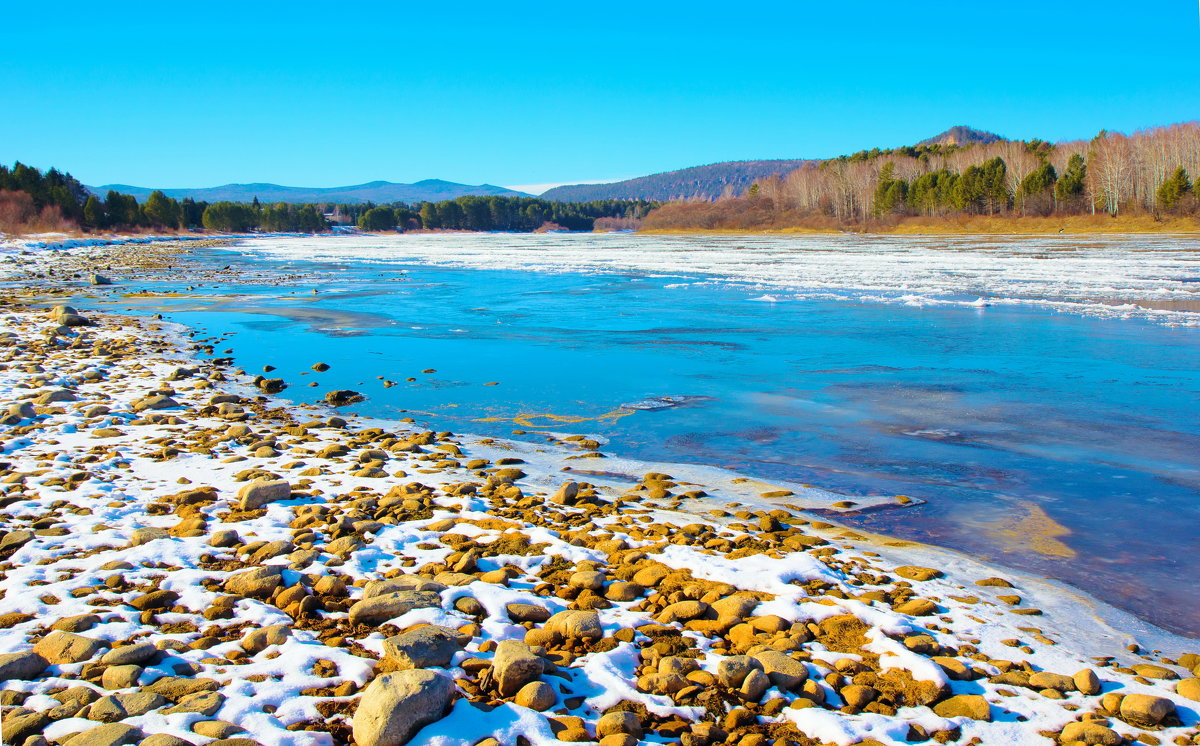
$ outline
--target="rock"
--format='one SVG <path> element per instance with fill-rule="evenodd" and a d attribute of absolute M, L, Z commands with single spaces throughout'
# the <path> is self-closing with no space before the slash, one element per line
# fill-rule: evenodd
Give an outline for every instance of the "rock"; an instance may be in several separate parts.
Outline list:
<path fill-rule="evenodd" d="M 620 581 L 610 584 L 604 594 L 606 599 L 617 602 L 630 602 L 636 600 L 641 597 L 644 592 L 644 588 L 636 583 Z"/>
<path fill-rule="evenodd" d="M 16 402 L 9 406 L 7 410 L 8 414 L 23 420 L 26 419 L 31 419 L 36 416 L 36 411 L 32 403 L 26 401 L 24 402 Z"/>
<path fill-rule="evenodd" d="M 31 680 L 40 675 L 49 663 L 40 653 L 30 651 L 0 655 L 0 681 L 23 680 Z"/>
<path fill-rule="evenodd" d="M 514 699 L 516 704 L 540 712 L 548 710 L 556 704 L 557 698 L 553 688 L 550 684 L 540 681 L 534 681 L 523 686 L 517 693 Z"/>
<path fill-rule="evenodd" d="M 410 670 L 385 674 L 375 679 L 364 692 L 352 720 L 354 742 L 359 746 L 403 746 L 424 726 L 440 719 L 450 705 L 455 688 L 452 679 L 443 673 L 419 670 Z"/>
<path fill-rule="evenodd" d="M 1075 689 L 1085 695 L 1092 696 L 1100 693 L 1102 688 L 1101 683 L 1095 672 L 1090 669 L 1085 668 L 1076 673 L 1072 678 Z"/>
<path fill-rule="evenodd" d="M 568 585 L 572 587 L 597 591 L 603 588 L 605 580 L 605 574 L 597 571 L 580 571 L 572 574 L 568 580 Z"/>
<path fill-rule="evenodd" d="M 159 539 L 169 539 L 170 535 L 167 529 L 156 527 L 142 527 L 133 531 L 130 536 L 130 546 L 140 546 Z"/>
<path fill-rule="evenodd" d="M 579 484 L 573 481 L 568 481 L 561 485 L 557 491 L 550 497 L 550 502 L 559 505 L 573 505 L 577 498 L 579 489 Z"/>
<path fill-rule="evenodd" d="M 1042 671 L 1034 673 L 1029 676 L 1028 686 L 1032 688 L 1040 690 L 1045 689 L 1050 689 L 1062 692 L 1070 692 L 1075 690 L 1075 684 L 1072 678 L 1061 674 Z"/>
<path fill-rule="evenodd" d="M 192 725 L 192 731 L 202 736 L 219 739 L 229 737 L 244 731 L 242 727 L 226 721 L 220 720 L 208 720 L 206 721 L 198 721 Z"/>
<path fill-rule="evenodd" d="M 744 679 L 738 691 L 745 700 L 749 702 L 758 702 L 771 684 L 770 678 L 761 671 L 753 668 Z"/>
<path fill-rule="evenodd" d="M 130 605 L 141 611 L 165 609 L 173 606 L 179 597 L 178 593 L 174 591 L 161 589 L 139 596 L 135 597 L 129 601 Z"/>
<path fill-rule="evenodd" d="M 239 509 L 245 511 L 255 510 L 268 503 L 289 499 L 291 494 L 291 486 L 289 482 L 282 480 L 257 479 L 242 486 L 237 493 L 238 505 Z"/>
<path fill-rule="evenodd" d="M 452 629 L 435 625 L 425 625 L 383 640 L 385 658 L 394 662 L 399 670 L 449 666 L 455 653 L 459 652 L 470 639 Z"/>
<path fill-rule="evenodd" d="M 158 694 L 142 691 L 129 693 L 112 695 L 101 698 L 92 703 L 87 712 L 88 719 L 104 722 L 116 722 L 129 717 L 136 717 L 145 714 L 162 706 L 166 702 L 165 698 Z"/>
<path fill-rule="evenodd" d="M 135 687 L 143 670 L 142 666 L 132 665 L 112 665 L 105 668 L 102 675 L 101 684 L 105 689 L 114 690 Z"/>
<path fill-rule="evenodd" d="M 439 593 L 447 588 L 445 584 L 417 576 L 408 575 L 382 580 L 370 581 L 364 588 L 362 599 L 367 599 L 400 591 L 430 591 Z"/>
<path fill-rule="evenodd" d="M 69 664 L 78 663 L 90 660 L 101 650 L 107 647 L 107 643 L 67 632 L 59 631 L 53 631 L 34 645 L 33 650 L 51 664 Z"/>
<path fill-rule="evenodd" d="M 205 716 L 214 716 L 224 704 L 226 698 L 223 694 L 213 691 L 202 691 L 181 697 L 175 705 L 163 710 L 163 714 L 188 713 L 199 713 Z"/>
<path fill-rule="evenodd" d="M 291 635 L 291 629 L 286 625 L 279 624 L 252 630 L 243 637 L 241 644 L 243 649 L 252 655 L 256 654 L 273 645 L 283 645 Z"/>
<path fill-rule="evenodd" d="M 52 321 L 62 326 L 73 327 L 90 325 L 90 321 L 79 313 L 75 308 L 64 305 L 60 305 L 52 308 L 49 314 Z"/>
<path fill-rule="evenodd" d="M 23 530 L 17 530 L 6 533 L 0 541 L 0 552 L 19 548 L 33 539 L 34 535 L 31 531 Z"/>
<path fill-rule="evenodd" d="M 155 734 L 146 738 L 139 742 L 138 746 L 195 746 L 191 742 L 175 736 L 167 734 Z"/>
<path fill-rule="evenodd" d="M 51 627 L 53 629 L 76 633 L 90 629 L 100 622 L 99 616 L 92 614 L 83 614 L 61 619 L 55 622 Z"/>
<path fill-rule="evenodd" d="M 721 684 L 731 689 L 738 689 L 746 677 L 752 670 L 762 670 L 762 664 L 748 656 L 731 656 L 723 659 L 718 663 L 717 677 Z"/>
<path fill-rule="evenodd" d="M 643 734 L 643 729 L 638 718 L 634 713 L 626 711 L 608 713 L 599 718 L 596 724 L 596 735 L 600 738 L 612 735 L 628 735 L 640 740 Z"/>
<path fill-rule="evenodd" d="M 545 629 L 559 633 L 565 638 L 571 640 L 580 640 L 584 639 L 597 640 L 603 637 L 603 630 L 598 613 L 594 611 L 569 610 L 556 613 L 548 619 L 545 625 Z"/>
<path fill-rule="evenodd" d="M 914 616 L 927 616 L 935 614 L 938 610 L 937 604 L 927 599 L 921 598 L 912 598 L 894 607 L 894 610 L 899 613 Z"/>
<path fill-rule="evenodd" d="M 731 595 L 712 603 L 711 608 L 717 615 L 719 619 L 745 620 L 760 603 L 758 599 L 741 595 Z"/>
<path fill-rule="evenodd" d="M 9 744 L 23 743 L 25 739 L 34 735 L 41 731 L 50 721 L 49 717 L 40 712 L 24 711 L 17 710 L 5 712 L 0 730 L 0 743 Z"/>
<path fill-rule="evenodd" d="M 869 686 L 852 684 L 842 688 L 839 693 L 846 706 L 857 712 L 859 712 L 879 696 L 879 691 Z"/>
<path fill-rule="evenodd" d="M 551 618 L 551 612 L 544 607 L 536 604 L 526 603 L 510 603 L 506 605 L 506 612 L 510 620 L 517 623 L 529 622 L 536 623 L 540 623 L 545 622 Z"/>
<path fill-rule="evenodd" d="M 1183 697 L 1196 701 L 1200 701 L 1200 678 L 1194 677 L 1181 680 L 1176 687 L 1176 692 Z M 0 679 L 5 678 L 1 674 Z"/>
<path fill-rule="evenodd" d="M 349 620 L 351 624 L 379 625 L 416 608 L 435 608 L 441 606 L 441 595 L 431 591 L 398 591 L 358 601 L 349 609 Z"/>
<path fill-rule="evenodd" d="M 159 679 L 144 687 L 143 691 L 159 694 L 171 701 L 177 702 L 190 695 L 207 691 L 214 691 L 220 687 L 217 681 L 210 679 L 167 676 Z"/>
<path fill-rule="evenodd" d="M 319 362 L 312 365 L 311 369 L 316 372 L 325 372 L 329 370 L 330 366 L 323 362 Z"/>
<path fill-rule="evenodd" d="M 1121 717 L 1134 725 L 1146 727 L 1159 725 L 1163 720 L 1174 714 L 1175 706 L 1171 700 L 1151 695 L 1141 694 L 1128 694 L 1121 700 L 1120 709 Z"/>
<path fill-rule="evenodd" d="M 1149 679 L 1172 680 L 1179 678 L 1178 674 L 1174 671 L 1166 667 L 1152 664 L 1136 664 L 1130 667 L 1139 675 Z"/>
<path fill-rule="evenodd" d="M 1124 742 L 1124 738 L 1113 730 L 1098 723 L 1090 722 L 1074 722 L 1066 725 L 1063 729 L 1059 739 L 1060 743 L 1081 743 L 1090 746 L 1121 746 Z"/>
<path fill-rule="evenodd" d="M 504 640 L 498 644 L 493 660 L 493 674 L 501 695 L 507 697 L 515 695 L 526 684 L 538 679 L 544 671 L 544 661 L 534 653 L 528 644 L 512 640 Z"/>
<path fill-rule="evenodd" d="M 770 679 L 772 684 L 784 691 L 793 691 L 801 687 L 808 678 L 808 670 L 803 662 L 796 660 L 781 652 L 773 650 L 765 650 L 755 653 L 751 656 L 759 663 L 763 671 Z"/>
<path fill-rule="evenodd" d="M 335 390 L 327 393 L 324 400 L 328 405 L 336 407 L 346 406 L 350 404 L 357 403 L 365 400 L 365 396 L 353 390 Z"/>
<path fill-rule="evenodd" d="M 209 541 L 210 546 L 221 548 L 228 548 L 236 546 L 242 542 L 237 532 L 233 530 L 219 530 L 212 534 Z"/>
<path fill-rule="evenodd" d="M 122 723 L 112 723 L 94 728 L 74 735 L 65 741 L 65 746 L 117 746 L 136 743 L 144 736 L 138 728 Z"/>
<path fill-rule="evenodd" d="M 158 394 L 134 401 L 131 407 L 134 412 L 138 412 L 148 410 L 158 410 L 179 407 L 180 405 L 177 401 L 167 395 Z"/>
<path fill-rule="evenodd" d="M 232 575 L 225 580 L 223 587 L 226 592 L 231 594 L 262 599 L 269 598 L 276 588 L 282 585 L 282 567 L 278 565 L 272 565 L 249 569 Z"/>
<path fill-rule="evenodd" d="M 666 624 L 689 621 L 703 617 L 709 610 L 708 604 L 697 600 L 684 600 L 669 605 L 661 611 L 655 619 L 661 623 Z"/>
<path fill-rule="evenodd" d="M 898 567 L 893 571 L 901 577 L 909 580 L 924 581 L 942 577 L 943 573 L 936 569 L 918 566 L 907 565 Z"/>
<path fill-rule="evenodd" d="M 89 275 L 89 283 L 93 286 L 103 286 L 112 285 L 112 280 L 105 276 L 95 273 Z"/>
<path fill-rule="evenodd" d="M 936 714 L 944 718 L 967 717 L 972 719 L 991 722 L 990 705 L 982 695 L 957 695 L 948 698 L 934 705 L 933 709 Z"/>

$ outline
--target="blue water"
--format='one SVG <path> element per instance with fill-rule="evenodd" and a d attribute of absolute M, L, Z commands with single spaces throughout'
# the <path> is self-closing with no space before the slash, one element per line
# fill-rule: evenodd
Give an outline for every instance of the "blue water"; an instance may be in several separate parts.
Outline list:
<path fill-rule="evenodd" d="M 855 495 L 909 495 L 924 504 L 838 518 L 869 530 L 940 544 L 1063 580 L 1175 631 L 1200 637 L 1200 607 L 1188 582 L 1200 569 L 1200 329 L 1060 313 L 1032 306 L 910 306 L 841 299 L 753 302 L 763 291 L 735 282 L 680 285 L 680 277 L 635 272 L 591 274 L 340 261 L 268 259 L 235 251 L 208 251 L 199 260 L 246 270 L 242 282 L 196 288 L 180 299 L 119 299 L 116 307 L 144 313 L 149 305 L 206 336 L 228 335 L 214 347 L 253 374 L 269 364 L 290 384 L 285 396 L 315 402 L 332 388 L 355 388 L 370 397 L 353 411 L 387 417 L 412 417 L 435 428 L 504 436 L 518 430 L 590 433 L 608 439 L 605 452 L 649 460 L 716 464 L 756 476 L 805 482 Z M 1039 509 L 1069 532 L 1057 537 L 1065 551 L 1039 552 L 1025 544 L 1027 528 L 1016 520 Z M 694 396 L 681 406 L 651 411 L 621 409 L 622 404 L 662 395 Z M 148 289 L 182 289 L 163 281 L 144 283 Z M 318 360 L 333 366 L 326 374 L 309 370 Z M 582 419 L 569 425 L 538 414 Z"/>

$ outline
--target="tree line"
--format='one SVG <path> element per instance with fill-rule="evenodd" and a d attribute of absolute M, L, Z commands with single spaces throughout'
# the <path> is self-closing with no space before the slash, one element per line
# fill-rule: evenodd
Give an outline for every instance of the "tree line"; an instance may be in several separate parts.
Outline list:
<path fill-rule="evenodd" d="M 565 203 L 525 197 L 489 196 L 464 196 L 451 200 L 418 204 L 374 207 L 364 212 L 358 220 L 359 228 L 373 231 L 426 229 L 438 230 L 529 232 L 545 230 L 593 231 L 597 220 L 614 218 L 639 221 L 659 204 L 644 200 L 599 200 L 588 202 Z"/>
<path fill-rule="evenodd" d="M 825 219 L 831 224 L 867 224 L 912 216 L 997 215 L 1040 216 L 1094 214 L 1149 214 L 1157 216 L 1200 216 L 1193 176 L 1200 172 L 1200 123 L 1187 123 L 1138 131 L 1130 135 L 1101 131 L 1095 138 L 1054 144 L 1039 140 L 960 145 L 938 144 L 887 150 L 871 150 L 803 166 L 787 174 L 756 182 L 743 195 L 711 205 L 672 204 L 651 214 L 644 225 L 651 228 L 782 226 Z"/>
<path fill-rule="evenodd" d="M 68 174 L 54 169 L 44 172 L 17 162 L 12 169 L 0 165 L 0 231 L 59 230 L 77 227 L 87 230 L 186 230 L 203 229 L 230 233 L 261 232 L 320 233 L 331 229 L 331 220 L 371 231 L 443 230 L 527 232 L 550 229 L 593 231 L 597 220 L 607 220 L 612 227 L 633 227 L 659 203 L 640 200 L 603 200 L 579 203 L 563 203 L 533 198 L 468 196 L 446 201 L 415 204 L 261 204 L 256 197 L 251 203 L 194 201 L 191 197 L 177 200 L 156 189 L 141 204 L 135 197 L 111 190 L 101 199 Z"/>

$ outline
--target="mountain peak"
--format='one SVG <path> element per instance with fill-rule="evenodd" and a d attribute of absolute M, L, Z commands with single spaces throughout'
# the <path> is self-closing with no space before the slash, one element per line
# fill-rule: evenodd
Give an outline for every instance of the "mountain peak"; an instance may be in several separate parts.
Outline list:
<path fill-rule="evenodd" d="M 918 145 L 932 145 L 936 144 L 957 145 L 979 144 L 986 145 L 1001 141 L 1006 139 L 994 133 L 976 129 L 963 125 L 957 125 L 935 136 L 919 142 Z"/>

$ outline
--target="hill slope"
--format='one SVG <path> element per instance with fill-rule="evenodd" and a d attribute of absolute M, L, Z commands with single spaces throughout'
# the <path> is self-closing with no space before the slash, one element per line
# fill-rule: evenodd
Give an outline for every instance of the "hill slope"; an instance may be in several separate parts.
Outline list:
<path fill-rule="evenodd" d="M 321 188 L 284 186 L 267 183 L 234 184 L 205 188 L 167 188 L 161 190 L 168 196 L 178 199 L 190 197 L 197 201 L 215 202 L 219 201 L 250 202 L 256 197 L 262 202 L 313 203 L 338 203 L 351 204 L 369 202 L 380 204 L 398 202 L 442 201 L 463 196 L 531 196 L 523 193 L 492 185 L 468 185 L 433 179 L 408 184 L 377 181 L 352 186 Z M 132 196 L 143 202 L 153 190 L 149 188 L 118 184 L 87 188 L 102 197 L 111 189 Z"/>
<path fill-rule="evenodd" d="M 567 202 L 578 202 L 607 199 L 644 199 L 660 201 L 677 200 L 714 200 L 725 194 L 739 194 L 757 180 L 776 174 L 786 173 L 814 161 L 794 159 L 789 160 L 732 161 L 694 167 L 611 183 L 570 185 L 553 188 L 540 195 L 543 199 Z"/>
<path fill-rule="evenodd" d="M 950 144 L 958 145 L 977 144 L 986 145 L 1001 141 L 1006 139 L 997 134 L 972 128 L 967 126 L 960 125 L 951 128 L 935 136 L 919 142 L 918 145 Z"/>

